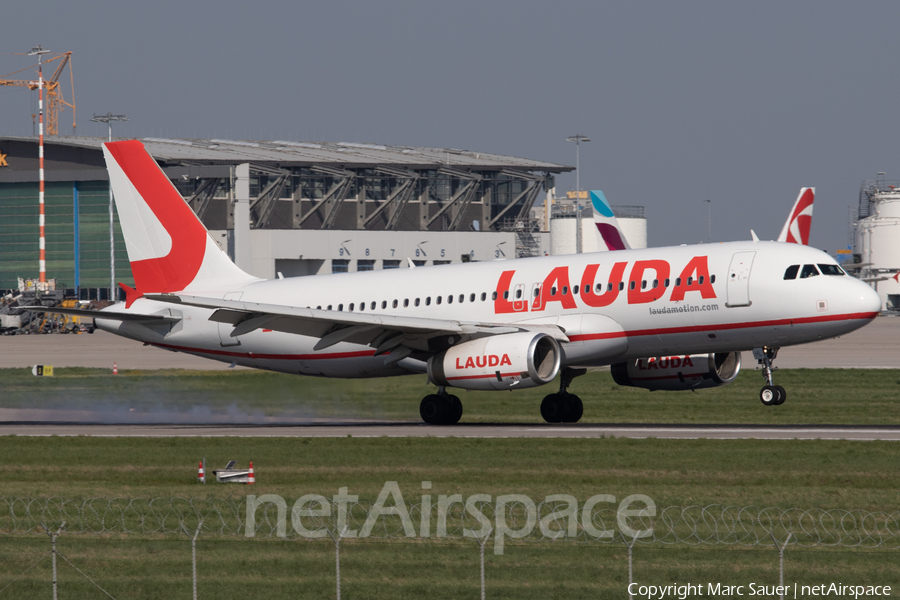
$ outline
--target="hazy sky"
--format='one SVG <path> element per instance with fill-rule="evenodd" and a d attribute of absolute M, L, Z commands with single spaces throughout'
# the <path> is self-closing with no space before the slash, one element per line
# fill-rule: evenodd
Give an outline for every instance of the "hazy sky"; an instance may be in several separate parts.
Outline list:
<path fill-rule="evenodd" d="M 896 36 L 900 23 L 900 2 L 769 1 L 495 2 L 361 1 L 348 2 L 108 1 L 50 2 L 6 0 L 0 19 L 0 76 L 30 65 L 31 58 L 13 55 L 39 43 L 53 51 L 73 51 L 79 134 L 105 136 L 105 126 L 88 121 L 93 113 L 125 113 L 131 121 L 115 125 L 116 136 L 347 141 L 462 148 L 575 165 L 575 146 L 564 139 L 575 132 L 591 136 L 581 153 L 581 188 L 604 190 L 612 203 L 645 205 L 651 246 L 703 241 L 707 238 L 707 198 L 712 200 L 714 241 L 748 239 L 751 226 L 764 240 L 776 237 L 801 186 L 817 187 L 812 244 L 830 251 L 847 244 L 848 207 L 857 203 L 860 182 L 882 171 L 900 180 L 895 122 L 900 96 Z M 0 88 L 0 135 L 31 135 L 32 93 L 20 88 Z M 560 193 L 575 187 L 574 174 L 556 180 Z M 61 133 L 71 133 L 70 112 L 61 117 Z"/>

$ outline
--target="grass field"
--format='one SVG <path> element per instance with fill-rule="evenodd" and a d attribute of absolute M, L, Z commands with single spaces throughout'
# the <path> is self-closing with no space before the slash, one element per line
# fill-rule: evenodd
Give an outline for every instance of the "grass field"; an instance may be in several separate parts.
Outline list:
<path fill-rule="evenodd" d="M 358 438 L 40 438 L 0 436 L 0 496 L 127 497 L 242 497 L 248 493 L 281 495 L 290 503 L 306 492 L 332 496 L 344 485 L 362 500 L 374 500 L 386 480 L 397 480 L 407 501 L 415 502 L 424 480 L 433 482 L 431 494 L 525 494 L 538 501 L 551 494 L 572 494 L 581 501 L 595 494 L 648 494 L 659 506 L 711 504 L 860 509 L 892 512 L 897 510 L 897 446 L 895 442 L 717 440 Z M 317 417 L 416 420 L 419 398 L 430 389 L 422 378 L 338 382 L 257 372 L 124 372 L 116 377 L 102 370 L 60 369 L 55 378 L 37 379 L 25 370 L 0 370 L 0 407 L 89 409 L 149 418 L 186 414 L 200 421 L 210 413 L 280 415 L 289 420 Z M 615 386 L 607 373 L 593 373 L 577 380 L 574 391 L 584 399 L 586 422 L 774 423 L 840 423 L 897 424 L 900 420 L 897 405 L 900 375 L 897 371 L 783 371 L 776 374 L 790 395 L 783 407 L 763 408 L 756 396 L 762 377 L 748 370 L 730 387 L 693 393 L 652 393 Z M 198 542 L 199 598 L 334 598 L 334 545 L 329 541 L 202 539 Z M 473 540 L 420 541 L 346 540 L 342 545 L 342 589 L 344 598 L 478 597 L 478 546 Z M 487 553 L 486 575 L 488 598 L 541 598 L 626 597 L 627 561 L 622 545 L 527 542 L 510 544 L 502 557 Z M 190 598 L 190 546 L 186 537 L 61 536 L 59 553 L 117 598 Z M 773 547 L 635 547 L 634 577 L 639 583 L 706 582 L 776 584 L 779 558 Z M 896 551 L 788 548 L 785 581 L 807 584 L 836 581 L 900 586 Z M 0 536 L 0 598 L 49 596 L 49 560 L 43 560 L 16 580 L 50 548 L 47 536 Z M 461 393 L 468 422 L 538 422 L 538 404 L 549 388 L 514 393 Z M 255 462 L 258 484 L 253 487 L 196 483 L 196 463 L 203 456 L 211 469 L 231 459 Z M 66 562 L 60 566 L 60 597 L 107 597 Z"/>
<path fill-rule="evenodd" d="M 417 421 L 420 398 L 432 391 L 424 376 L 363 380 L 329 380 L 257 371 L 124 371 L 113 377 L 109 370 L 72 368 L 57 370 L 54 378 L 35 378 L 28 369 L 0 369 L 0 407 L 90 409 L 102 412 L 110 419 L 191 419 L 201 421 L 211 413 L 239 420 L 245 414 L 280 416 L 287 420 L 348 418 Z M 757 400 L 763 377 L 751 368 L 743 371 L 732 385 L 694 392 L 654 392 L 615 385 L 608 372 L 594 372 L 575 380 L 571 390 L 582 398 L 584 406 L 583 422 L 821 424 L 900 424 L 900 370 L 784 370 L 776 372 L 776 381 L 788 390 L 788 401 L 780 407 L 765 407 Z M 513 392 L 457 392 L 464 405 L 463 422 L 540 422 L 539 408 L 542 397 L 557 387 L 553 385 Z"/>

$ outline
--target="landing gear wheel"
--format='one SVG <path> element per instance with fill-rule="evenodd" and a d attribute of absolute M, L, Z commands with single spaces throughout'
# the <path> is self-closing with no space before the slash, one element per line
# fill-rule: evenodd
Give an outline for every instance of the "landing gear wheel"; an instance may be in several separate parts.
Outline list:
<path fill-rule="evenodd" d="M 583 404 L 581 400 L 578 396 L 570 394 L 568 395 L 569 405 L 568 417 L 566 422 L 575 423 L 579 421 L 583 414 Z"/>
<path fill-rule="evenodd" d="M 560 423 L 564 421 L 567 413 L 567 405 L 562 394 L 550 394 L 543 399 L 540 410 L 542 416 L 547 423 Z"/>
<path fill-rule="evenodd" d="M 421 400 L 420 409 L 420 415 L 425 423 L 434 425 L 441 424 L 446 421 L 449 415 L 451 407 L 451 403 L 443 396 L 435 394 L 430 394 Z"/>
<path fill-rule="evenodd" d="M 458 423 L 463 413 L 463 408 L 460 399 L 454 395 L 449 395 L 448 398 L 450 401 L 450 410 L 447 419 L 445 423 L 450 425 Z"/>
<path fill-rule="evenodd" d="M 776 386 L 766 385 L 760 390 L 760 401 L 766 406 L 770 406 L 777 405 L 782 396 Z"/>
<path fill-rule="evenodd" d="M 786 399 L 786 391 L 781 385 L 777 385 L 773 387 L 775 387 L 779 394 L 778 401 L 774 404 L 779 405 L 784 403 Z"/>

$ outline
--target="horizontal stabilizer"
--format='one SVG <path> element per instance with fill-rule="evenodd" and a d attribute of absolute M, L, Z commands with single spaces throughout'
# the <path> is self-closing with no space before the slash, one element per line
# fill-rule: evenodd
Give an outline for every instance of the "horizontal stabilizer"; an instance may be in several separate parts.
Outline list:
<path fill-rule="evenodd" d="M 160 324 L 167 323 L 174 323 L 180 321 L 182 317 L 173 317 L 165 315 L 154 315 L 81 309 L 37 306 L 16 307 L 17 308 L 34 312 L 53 313 L 81 317 L 119 321 L 140 322 Z"/>

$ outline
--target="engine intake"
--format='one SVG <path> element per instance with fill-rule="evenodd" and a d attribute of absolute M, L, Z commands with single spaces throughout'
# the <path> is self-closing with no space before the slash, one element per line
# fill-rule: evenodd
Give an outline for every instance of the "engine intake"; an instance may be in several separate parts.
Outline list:
<path fill-rule="evenodd" d="M 476 390 L 501 390 L 536 387 L 548 383 L 554 379 L 560 368 L 561 352 L 557 340 L 543 333 L 524 332 L 479 338 L 450 348 L 431 357 L 427 366 L 429 379 L 434 385 Z"/>
<path fill-rule="evenodd" d="M 686 390 L 712 388 L 722 386 L 732 382 L 738 375 L 741 365 L 741 353 L 737 352 L 708 354 L 671 356 L 644 358 L 611 365 L 611 373 L 616 383 L 623 386 L 637 387 L 652 390 Z"/>

